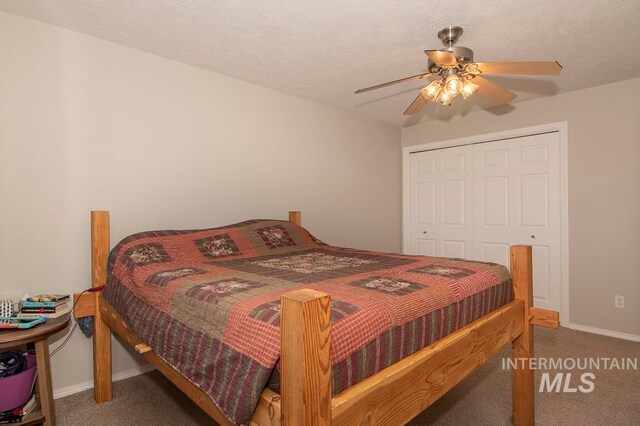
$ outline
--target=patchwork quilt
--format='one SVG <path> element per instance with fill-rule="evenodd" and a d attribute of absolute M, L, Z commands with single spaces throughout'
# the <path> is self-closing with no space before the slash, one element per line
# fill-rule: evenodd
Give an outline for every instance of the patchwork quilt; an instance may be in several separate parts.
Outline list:
<path fill-rule="evenodd" d="M 332 330 L 331 351 L 333 393 L 338 393 L 512 300 L 513 292 L 509 274 L 505 267 L 496 264 L 466 261 L 459 259 L 412 256 L 366 251 L 330 246 L 316 239 L 303 228 L 289 222 L 269 220 L 252 220 L 220 228 L 203 230 L 146 232 L 129 236 L 116 245 L 110 256 L 108 282 L 103 294 L 135 334 L 180 373 L 206 392 L 232 422 L 247 425 L 265 387 L 279 390 L 280 324 L 280 295 L 300 288 L 310 288 L 330 294 Z"/>

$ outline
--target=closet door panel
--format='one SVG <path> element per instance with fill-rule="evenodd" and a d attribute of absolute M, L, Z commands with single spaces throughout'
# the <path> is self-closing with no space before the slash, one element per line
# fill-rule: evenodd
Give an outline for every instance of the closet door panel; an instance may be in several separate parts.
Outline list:
<path fill-rule="evenodd" d="M 465 188 L 466 184 L 464 179 L 458 180 L 448 180 L 443 182 L 443 225 L 464 227 L 466 222 L 465 205 L 466 193 Z"/>
<path fill-rule="evenodd" d="M 474 213 L 473 236 L 474 246 L 473 255 L 476 260 L 499 263 L 509 265 L 509 243 L 511 239 L 511 226 L 512 222 L 511 213 L 514 201 L 512 197 L 512 178 L 509 167 L 513 163 L 511 151 L 508 146 L 493 142 L 484 144 L 474 145 Z"/>
<path fill-rule="evenodd" d="M 548 227 L 549 217 L 549 177 L 547 173 L 538 173 L 519 176 L 519 190 L 521 195 L 520 224 L 524 227 Z"/>
<path fill-rule="evenodd" d="M 464 146 L 438 150 L 441 180 L 438 187 L 441 191 L 441 197 L 438 201 L 441 215 L 439 239 L 438 244 L 438 256 L 448 257 L 466 258 L 472 249 L 473 203 L 473 187 L 472 183 L 473 173 L 473 146 Z"/>
<path fill-rule="evenodd" d="M 410 157 L 410 191 L 409 208 L 410 232 L 411 238 L 410 242 L 411 254 L 431 256 L 436 256 L 436 238 L 438 222 L 438 204 L 437 200 L 438 194 L 438 185 L 437 154 L 432 151 L 414 154 Z"/>
<path fill-rule="evenodd" d="M 417 184 L 417 191 L 418 225 L 431 226 L 436 225 L 436 183 L 432 180 L 427 182 L 421 182 Z"/>
<path fill-rule="evenodd" d="M 534 285 L 534 299 L 539 303 L 551 303 L 552 294 L 553 292 L 551 274 L 551 261 L 550 256 L 551 250 L 549 246 L 541 245 L 534 245 L 532 249 L 533 251 L 533 256 L 535 260 L 533 265 Z"/>
<path fill-rule="evenodd" d="M 478 260 L 496 263 L 504 265 L 509 265 L 510 255 L 510 247 L 508 243 L 484 242 L 481 246 L 481 254 Z"/>
<path fill-rule="evenodd" d="M 410 240 L 411 253 L 423 255 L 453 257 L 467 257 L 472 247 L 472 230 L 473 216 L 472 205 L 473 147 L 465 146 L 412 154 L 410 158 L 410 198 L 409 202 Z"/>
<path fill-rule="evenodd" d="M 498 176 L 494 177 L 490 176 L 488 177 L 483 177 L 481 183 L 479 190 L 481 192 L 483 211 L 475 214 L 481 214 L 480 220 L 483 226 L 488 227 L 500 227 L 505 228 L 509 226 L 509 176 Z"/>
<path fill-rule="evenodd" d="M 467 258 L 467 253 L 466 249 L 467 245 L 465 241 L 443 240 L 443 257 L 460 258 Z"/>
<path fill-rule="evenodd" d="M 559 163 L 559 141 L 557 132 L 474 145 L 474 202 L 476 207 L 474 222 L 474 248 L 480 259 L 509 265 L 508 245 L 524 244 L 533 246 L 534 303 L 537 307 L 559 310 L 561 293 L 560 236 Z"/>
<path fill-rule="evenodd" d="M 418 255 L 429 256 L 436 256 L 436 239 L 420 238 L 416 239 L 417 249 L 414 253 Z"/>

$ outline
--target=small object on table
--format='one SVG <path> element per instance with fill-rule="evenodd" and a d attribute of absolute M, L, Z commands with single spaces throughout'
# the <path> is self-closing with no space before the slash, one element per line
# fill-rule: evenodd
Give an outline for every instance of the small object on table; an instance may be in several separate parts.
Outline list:
<path fill-rule="evenodd" d="M 13 315 L 13 302 L 10 300 L 0 300 L 0 317 L 12 317 Z"/>
<path fill-rule="evenodd" d="M 69 295 L 39 295 L 34 297 L 24 298 L 20 303 L 20 313 L 16 314 L 18 318 L 34 318 L 39 317 L 56 318 L 68 314 L 70 311 L 67 301 L 69 300 Z"/>
<path fill-rule="evenodd" d="M 28 302 L 36 302 L 38 303 L 67 301 L 70 297 L 68 294 L 64 295 L 58 295 L 42 294 L 37 296 L 29 297 L 25 300 Z"/>
<path fill-rule="evenodd" d="M 26 417 L 35 410 L 39 407 L 34 393 L 33 392 L 27 402 L 13 409 L 0 412 L 0 424 L 11 423 L 17 423 L 26 424 L 32 423 L 31 417 Z"/>
<path fill-rule="evenodd" d="M 46 318 L 41 316 L 31 318 L 7 317 L 0 317 L 0 329 L 28 329 L 33 327 L 39 324 L 46 322 Z"/>
<path fill-rule="evenodd" d="M 53 318 L 57 318 L 70 313 L 70 310 L 67 304 L 66 304 L 54 309 L 29 309 L 21 308 L 21 311 L 17 315 L 18 318 L 33 318 L 38 317 Z"/>

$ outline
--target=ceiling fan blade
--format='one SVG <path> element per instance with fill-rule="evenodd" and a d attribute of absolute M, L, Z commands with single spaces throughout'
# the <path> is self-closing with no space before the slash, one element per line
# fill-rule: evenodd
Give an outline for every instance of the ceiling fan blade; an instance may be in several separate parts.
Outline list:
<path fill-rule="evenodd" d="M 475 66 L 484 74 L 511 74 L 534 75 L 557 75 L 562 71 L 562 66 L 556 61 L 535 61 L 533 62 L 497 62 L 475 63 Z"/>
<path fill-rule="evenodd" d="M 406 110 L 405 109 L 404 115 L 412 115 L 417 113 L 421 111 L 428 101 L 428 99 L 422 95 L 421 91 L 418 96 L 416 98 Z"/>
<path fill-rule="evenodd" d="M 427 78 L 431 76 L 431 73 L 424 73 L 388 82 L 373 86 L 357 90 L 354 94 L 359 94 L 365 92 L 373 90 L 392 85 L 400 83 L 407 81 Z"/>
<path fill-rule="evenodd" d="M 510 91 L 495 83 L 480 76 L 475 76 L 472 80 L 472 82 L 478 85 L 478 93 L 492 100 L 498 104 L 506 104 L 512 101 L 517 95 Z"/>
<path fill-rule="evenodd" d="M 449 67 L 458 66 L 458 63 L 455 56 L 452 52 L 447 51 L 435 50 L 425 50 L 424 52 L 436 65 L 441 66 Z"/>

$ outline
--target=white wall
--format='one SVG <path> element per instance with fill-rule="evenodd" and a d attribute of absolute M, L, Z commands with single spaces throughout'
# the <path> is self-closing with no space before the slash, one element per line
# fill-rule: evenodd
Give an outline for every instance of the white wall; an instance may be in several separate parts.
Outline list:
<path fill-rule="evenodd" d="M 569 222 L 570 322 L 576 324 L 640 337 L 640 78 L 617 83 L 514 104 L 515 110 L 501 115 L 486 111 L 474 112 L 463 117 L 458 116 L 448 121 L 434 121 L 402 129 L 402 146 L 409 146 L 561 121 L 568 121 Z M 625 296 L 625 309 L 614 308 L 615 294 Z"/>
<path fill-rule="evenodd" d="M 0 297 L 19 297 L 24 292 L 76 292 L 90 286 L 89 251 L 89 210 L 111 210 L 113 244 L 130 233 L 147 229 L 174 229 L 218 226 L 250 218 L 286 218 L 288 209 L 302 209 L 303 224 L 318 237 L 333 244 L 389 251 L 400 251 L 400 130 L 348 113 L 81 34 L 0 12 L 0 277 Z M 91 379 L 91 342 L 77 333 L 53 360 L 53 382 L 58 394 Z M 114 369 L 117 374 L 137 365 L 118 344 L 114 351 Z"/>

